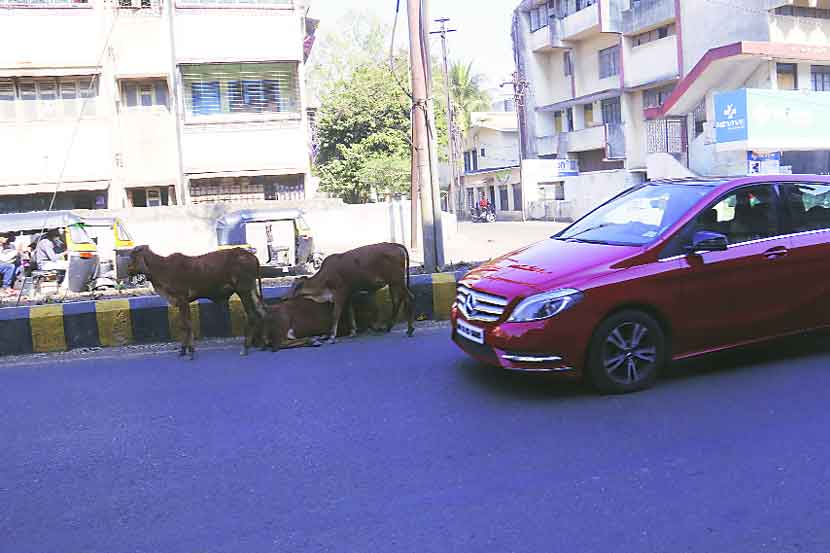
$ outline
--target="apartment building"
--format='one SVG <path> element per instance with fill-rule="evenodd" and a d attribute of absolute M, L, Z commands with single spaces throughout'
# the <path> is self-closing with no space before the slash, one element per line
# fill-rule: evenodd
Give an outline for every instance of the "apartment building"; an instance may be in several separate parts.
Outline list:
<path fill-rule="evenodd" d="M 317 22 L 307 18 L 308 0 L 161 0 L 0 0 L 0 213 L 46 209 L 57 189 L 55 208 L 121 208 L 190 203 L 304 198 L 308 191 L 310 142 L 305 104 L 305 66 Z"/>
<path fill-rule="evenodd" d="M 487 197 L 502 218 L 522 218 L 523 198 L 519 167 L 519 153 L 518 125 L 515 111 L 494 111 L 471 113 L 471 124 L 463 140 L 463 158 L 464 170 L 461 180 L 464 213 L 468 213 L 471 206 L 475 205 L 481 197 Z M 501 98 L 494 101 L 492 107 L 500 109 L 512 107 L 510 98 Z"/>
<path fill-rule="evenodd" d="M 830 1 L 821 0 L 525 0 L 514 11 L 513 39 L 518 69 L 530 87 L 521 110 L 523 145 L 523 177 L 530 181 L 530 203 L 566 202 L 575 217 L 622 188 L 651 177 L 704 175 L 739 175 L 759 171 L 830 172 L 830 140 L 820 132 L 830 100 L 823 92 L 830 90 Z M 544 192 L 555 185 L 558 199 L 550 200 Z"/>

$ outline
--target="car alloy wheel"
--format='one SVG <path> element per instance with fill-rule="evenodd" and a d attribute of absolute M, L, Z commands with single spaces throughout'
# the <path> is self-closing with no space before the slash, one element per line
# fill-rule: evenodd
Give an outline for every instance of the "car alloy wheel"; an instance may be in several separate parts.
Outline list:
<path fill-rule="evenodd" d="M 609 318 L 601 324 L 594 336 L 589 357 L 589 375 L 594 385 L 601 391 L 607 393 L 626 393 L 644 389 L 652 385 L 666 357 L 666 341 L 660 325 L 650 316 L 638 311 L 624 311 Z"/>

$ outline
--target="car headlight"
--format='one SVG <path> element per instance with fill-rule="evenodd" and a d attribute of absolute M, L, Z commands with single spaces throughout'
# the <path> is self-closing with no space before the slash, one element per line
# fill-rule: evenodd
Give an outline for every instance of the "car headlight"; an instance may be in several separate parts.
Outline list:
<path fill-rule="evenodd" d="M 507 322 L 525 322 L 541 320 L 550 318 L 568 309 L 583 299 L 583 293 L 579 290 L 567 288 L 532 296 L 523 300 L 516 306 Z"/>

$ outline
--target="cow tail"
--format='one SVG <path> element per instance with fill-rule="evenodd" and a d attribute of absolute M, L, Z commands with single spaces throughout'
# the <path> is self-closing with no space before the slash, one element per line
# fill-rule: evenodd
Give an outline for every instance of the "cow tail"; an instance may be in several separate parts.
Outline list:
<path fill-rule="evenodd" d="M 260 315 L 265 318 L 265 306 L 263 288 L 262 280 L 261 265 L 257 258 L 257 280 L 259 301 L 259 305 Z"/>
<path fill-rule="evenodd" d="M 410 255 L 407 247 L 403 245 L 401 246 L 405 254 L 405 263 L 406 285 L 407 289 L 411 294 L 410 281 Z"/>

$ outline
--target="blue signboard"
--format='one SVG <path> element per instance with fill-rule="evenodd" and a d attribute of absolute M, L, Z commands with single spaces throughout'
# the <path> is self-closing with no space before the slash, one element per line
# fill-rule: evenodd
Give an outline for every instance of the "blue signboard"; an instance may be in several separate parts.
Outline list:
<path fill-rule="evenodd" d="M 715 94 L 715 113 L 716 117 L 715 126 L 717 143 L 744 141 L 748 139 L 748 127 L 747 92 L 745 88 L 735 91 Z"/>

